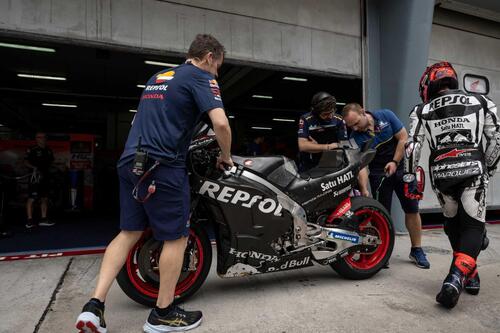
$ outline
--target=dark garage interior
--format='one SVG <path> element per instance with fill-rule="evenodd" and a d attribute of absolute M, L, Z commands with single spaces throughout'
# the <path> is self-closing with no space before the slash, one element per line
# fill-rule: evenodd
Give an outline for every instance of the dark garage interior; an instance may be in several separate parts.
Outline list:
<path fill-rule="evenodd" d="M 138 103 L 143 86 L 149 77 L 164 68 L 180 64 L 184 59 L 182 54 L 166 54 L 139 49 L 70 44 L 48 41 L 12 39 L 0 38 L 0 48 L 3 60 L 0 65 L 0 143 L 2 186 L 4 190 L 2 224 L 13 235 L 0 241 L 0 253 L 105 246 L 118 231 L 118 189 L 115 165 L 119 157 Z M 296 132 L 300 115 L 307 112 L 312 95 L 319 91 L 326 91 L 335 95 L 339 104 L 355 101 L 362 102 L 361 79 L 252 64 L 232 61 L 228 58 L 219 72 L 219 82 L 225 107 L 233 132 L 233 154 L 246 155 L 248 144 L 257 136 L 263 136 L 262 153 L 267 155 L 280 154 L 296 159 L 297 154 Z M 55 227 L 37 229 L 28 233 L 24 231 L 26 194 L 28 170 L 23 164 L 22 151 L 34 143 L 34 135 L 38 130 L 47 134 L 49 147 L 59 149 L 61 156 L 70 156 L 54 161 L 54 182 L 51 186 L 49 215 L 56 223 Z M 78 192 L 76 202 L 71 202 L 69 173 L 78 173 Z M 90 155 L 76 148 L 74 139 L 83 138 L 93 146 Z M 89 160 L 85 171 L 78 171 L 82 164 L 71 162 L 83 155 Z M 17 161 L 13 167 L 10 152 L 17 149 Z"/>

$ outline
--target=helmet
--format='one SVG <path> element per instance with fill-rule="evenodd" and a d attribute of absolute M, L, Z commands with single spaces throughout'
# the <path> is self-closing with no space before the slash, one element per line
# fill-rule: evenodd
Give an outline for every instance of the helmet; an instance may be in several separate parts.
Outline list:
<path fill-rule="evenodd" d="M 440 62 L 427 67 L 420 80 L 419 85 L 419 90 L 420 96 L 423 102 L 426 103 L 431 100 L 436 93 L 440 91 L 442 87 L 446 86 L 451 89 L 458 89 L 458 81 L 456 72 L 450 63 L 446 62 Z"/>
<path fill-rule="evenodd" d="M 312 97 L 311 104 L 311 112 L 316 116 L 317 116 L 321 113 L 328 110 L 332 107 L 335 109 L 336 105 L 336 101 L 335 97 L 328 93 L 323 91 L 317 93 Z"/>

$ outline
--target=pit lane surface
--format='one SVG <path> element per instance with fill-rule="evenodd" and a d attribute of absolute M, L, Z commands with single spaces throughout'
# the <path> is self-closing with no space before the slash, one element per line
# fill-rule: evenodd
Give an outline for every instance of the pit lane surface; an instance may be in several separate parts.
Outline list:
<path fill-rule="evenodd" d="M 350 281 L 342 279 L 328 267 L 317 266 L 305 269 L 243 278 L 221 279 L 216 275 L 214 266 L 205 284 L 196 295 L 183 305 L 186 309 L 203 309 L 204 319 L 201 327 L 192 332 L 406 332 L 500 332 L 500 225 L 489 225 L 490 248 L 480 254 L 481 293 L 477 296 L 463 294 L 457 307 L 450 311 L 435 304 L 435 296 L 449 267 L 451 256 L 447 240 L 442 230 L 424 231 L 423 242 L 432 266 L 430 270 L 418 269 L 408 261 L 409 236 L 398 236 L 389 269 L 384 269 L 372 279 L 363 281 Z M 77 256 L 79 257 L 19 261 L 0 263 L 0 332 L 42 333 L 77 332 L 73 324 L 83 305 L 88 299 L 95 284 L 101 255 Z M 106 319 L 109 332 L 140 332 L 149 310 L 128 299 L 115 283 L 106 302 Z"/>

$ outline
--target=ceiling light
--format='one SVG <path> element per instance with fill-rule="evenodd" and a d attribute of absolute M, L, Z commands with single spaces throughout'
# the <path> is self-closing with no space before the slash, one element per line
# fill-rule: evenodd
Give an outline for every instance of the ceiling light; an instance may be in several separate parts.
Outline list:
<path fill-rule="evenodd" d="M 51 48 L 41 47 L 25 45 L 18 44 L 4 43 L 0 42 L 0 47 L 12 48 L 19 49 L 29 50 L 33 51 L 46 52 L 52 53 L 56 52 L 55 49 Z"/>
<path fill-rule="evenodd" d="M 309 80 L 305 78 L 291 77 L 285 76 L 287 77 L 283 77 L 283 80 L 298 81 L 302 82 L 306 82 Z"/>
<path fill-rule="evenodd" d="M 26 74 L 22 74 L 20 73 L 16 75 L 19 77 L 25 78 L 40 79 L 55 80 L 64 81 L 67 79 L 64 77 L 46 76 L 42 75 Z"/>
<path fill-rule="evenodd" d="M 252 95 L 253 98 L 268 99 L 273 99 L 273 97 L 272 96 L 264 95 Z"/>
<path fill-rule="evenodd" d="M 46 103 L 42 103 L 43 106 L 54 107 L 72 108 L 76 108 L 77 106 L 78 105 L 70 104 L 62 104 Z"/>
<path fill-rule="evenodd" d="M 130 109 L 129 112 L 135 113 L 138 111 L 135 109 Z"/>
<path fill-rule="evenodd" d="M 253 126 L 250 128 L 260 130 L 272 130 L 272 128 L 270 127 L 265 127 Z"/>
<path fill-rule="evenodd" d="M 274 121 L 285 122 L 295 122 L 295 120 L 293 119 L 276 118 L 275 118 L 271 119 Z"/>
<path fill-rule="evenodd" d="M 146 60 L 145 63 L 146 64 L 159 66 L 168 67 L 175 67 L 179 65 L 179 64 L 168 63 L 155 61 Z"/>
<path fill-rule="evenodd" d="M 346 105 L 346 103 L 340 102 L 336 102 L 336 105 Z"/>
<path fill-rule="evenodd" d="M 137 88 L 139 88 L 143 89 L 147 86 L 141 84 L 137 84 Z"/>
<path fill-rule="evenodd" d="M 236 117 L 233 115 L 229 115 L 228 118 L 233 119 Z"/>

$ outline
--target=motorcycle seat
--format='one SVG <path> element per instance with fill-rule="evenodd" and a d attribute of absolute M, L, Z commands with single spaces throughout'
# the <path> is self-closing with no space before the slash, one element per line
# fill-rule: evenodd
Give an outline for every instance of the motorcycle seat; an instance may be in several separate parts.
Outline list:
<path fill-rule="evenodd" d="M 344 168 L 348 165 L 348 162 L 343 149 L 335 149 L 335 150 L 324 152 L 317 166 L 309 170 L 300 173 L 300 177 L 305 180 L 312 179 L 320 178 L 329 174 L 334 173 Z"/>
<path fill-rule="evenodd" d="M 266 177 L 279 167 L 283 165 L 285 161 L 283 156 L 261 156 L 257 157 L 253 156 L 233 156 L 232 158 L 234 162 L 254 171 Z"/>
<path fill-rule="evenodd" d="M 297 178 L 299 178 L 297 167 L 294 161 L 284 156 L 266 156 L 256 157 L 252 156 L 248 157 L 242 156 L 233 156 L 232 158 L 235 163 L 243 166 L 247 169 L 249 169 L 259 174 L 268 180 L 283 188 L 287 187 L 291 183 Z"/>

